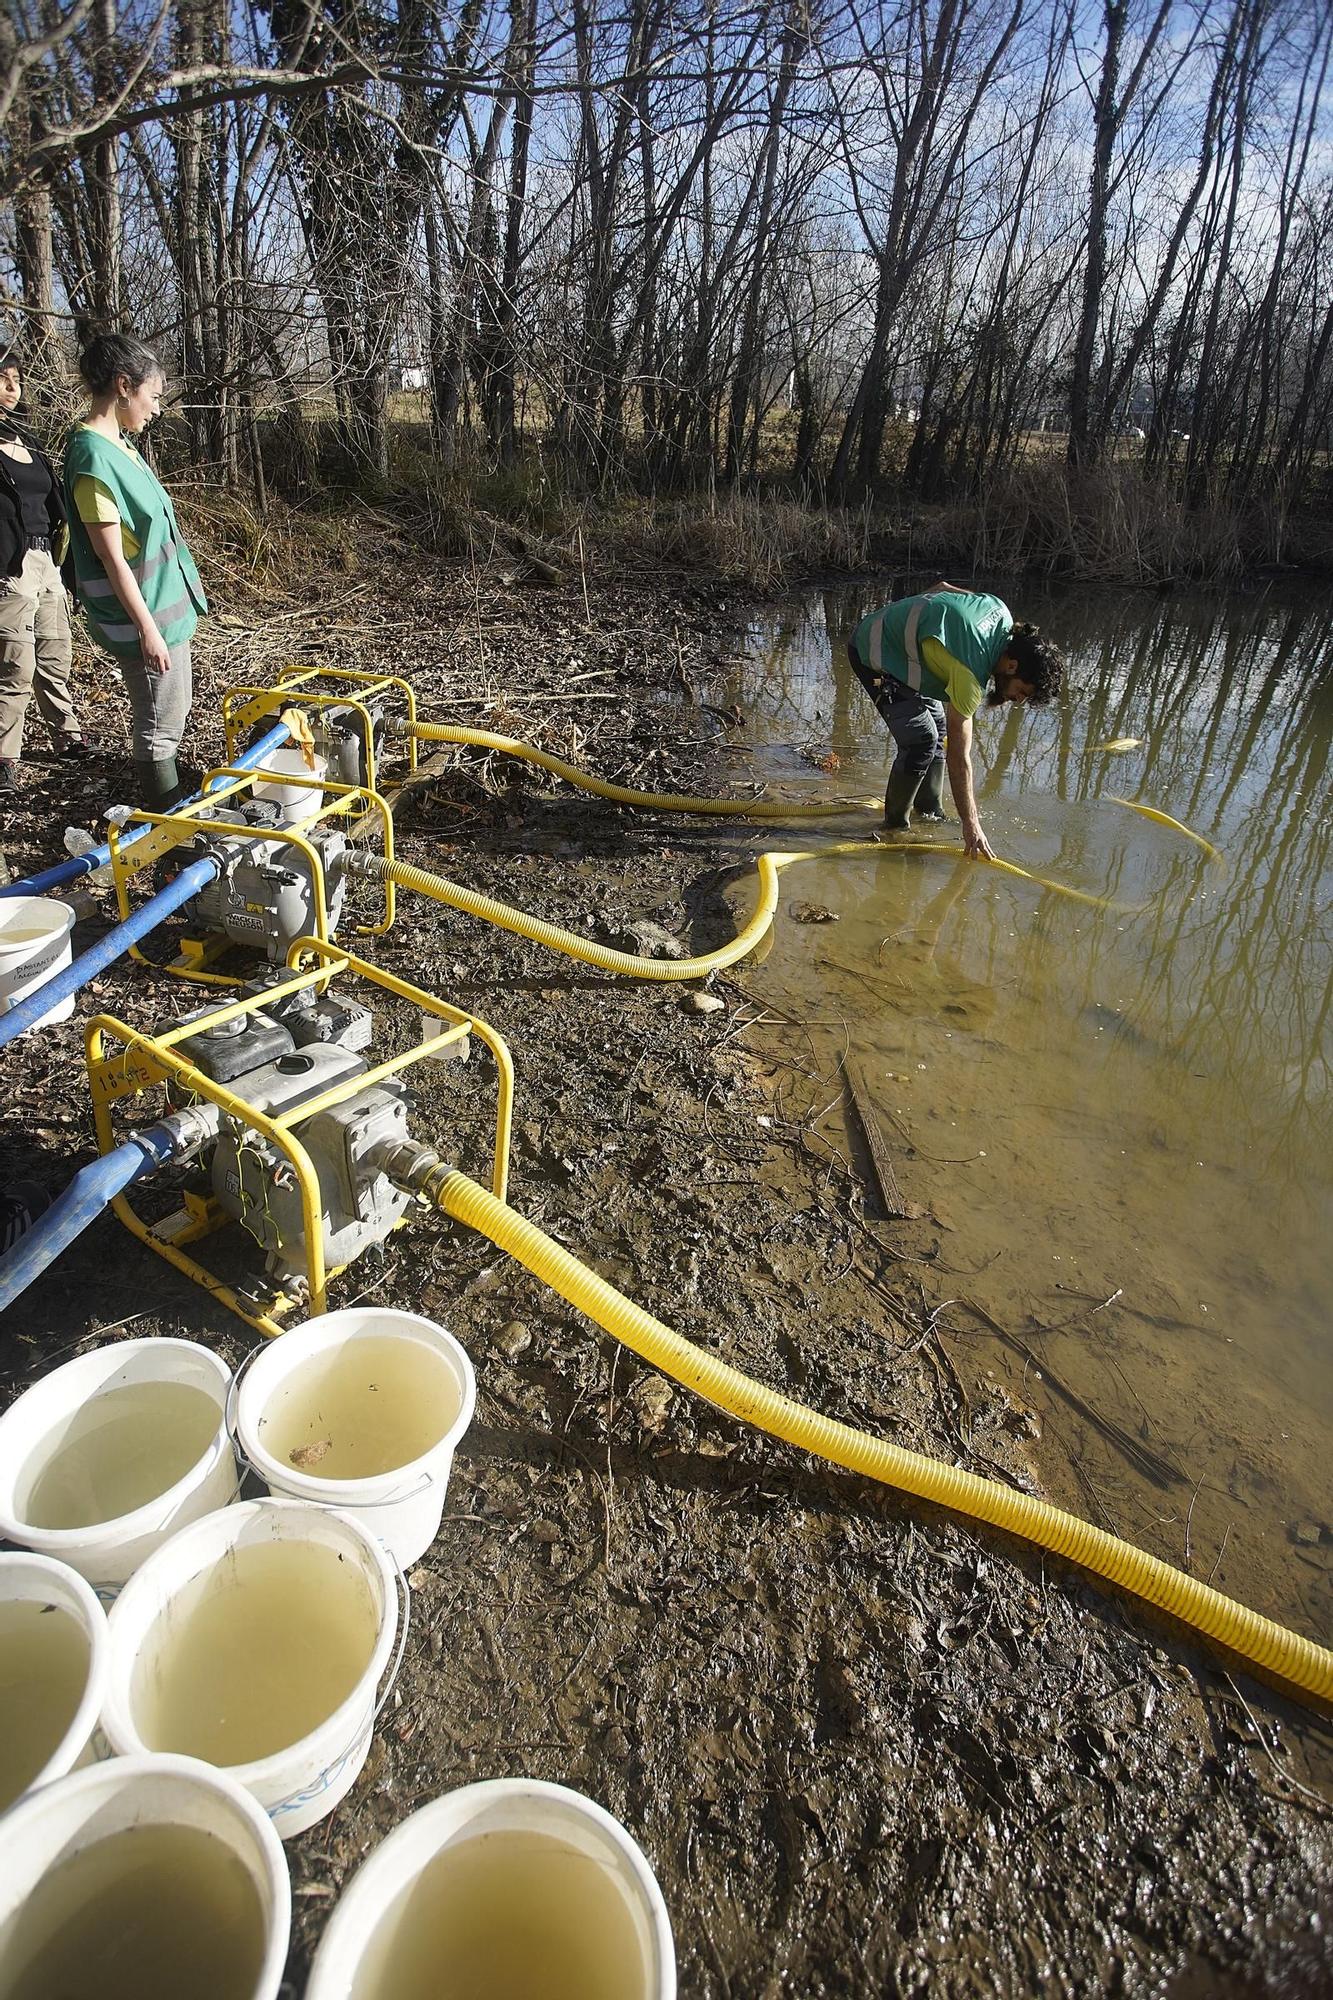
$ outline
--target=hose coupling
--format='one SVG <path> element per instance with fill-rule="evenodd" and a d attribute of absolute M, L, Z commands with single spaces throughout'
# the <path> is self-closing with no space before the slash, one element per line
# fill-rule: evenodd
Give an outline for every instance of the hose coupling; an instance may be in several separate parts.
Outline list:
<path fill-rule="evenodd" d="M 345 851 L 342 858 L 343 871 L 350 876 L 365 876 L 380 879 L 385 878 L 389 864 L 384 856 L 376 854 L 366 849 L 349 846 Z"/>
<path fill-rule="evenodd" d="M 428 1205 L 437 1206 L 439 1190 L 454 1168 L 433 1150 L 410 1139 L 401 1139 L 374 1148 L 370 1156 L 371 1162 L 402 1190 L 419 1198 Z"/>
<path fill-rule="evenodd" d="M 205 1145 L 216 1139 L 221 1129 L 223 1113 L 220 1106 L 206 1101 L 182 1108 L 155 1122 L 153 1126 L 133 1133 L 134 1139 L 157 1155 L 159 1164 L 189 1159 Z"/>

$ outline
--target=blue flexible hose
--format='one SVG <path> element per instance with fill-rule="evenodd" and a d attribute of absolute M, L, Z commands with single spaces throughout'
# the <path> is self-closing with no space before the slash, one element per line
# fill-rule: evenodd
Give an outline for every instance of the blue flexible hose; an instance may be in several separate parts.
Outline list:
<path fill-rule="evenodd" d="M 179 1137 L 161 1124 L 132 1135 L 125 1143 L 81 1169 L 51 1207 L 42 1213 L 0 1263 L 0 1312 L 13 1302 L 100 1213 L 126 1186 L 170 1160 L 181 1147 Z"/>
<path fill-rule="evenodd" d="M 38 895 L 69 884 L 105 865 L 110 857 L 109 844 L 102 843 L 29 877 L 14 881 L 0 888 L 0 898 L 22 895 Z M 290 733 L 286 724 L 279 723 L 248 749 L 233 760 L 236 768 L 253 769 L 262 764 L 265 757 L 288 741 Z M 121 843 L 122 852 L 152 829 L 143 828 L 128 835 Z M 196 802 L 203 794 L 196 792 L 179 803 L 184 806 Z M 218 779 L 213 785 L 223 785 L 228 780 Z"/>
<path fill-rule="evenodd" d="M 189 864 L 181 873 L 122 922 L 112 928 L 90 948 L 0 1017 L 0 1050 L 40 1020 L 49 1010 L 82 988 L 152 930 L 166 917 L 215 879 L 219 871 L 217 860 L 207 856 Z"/>

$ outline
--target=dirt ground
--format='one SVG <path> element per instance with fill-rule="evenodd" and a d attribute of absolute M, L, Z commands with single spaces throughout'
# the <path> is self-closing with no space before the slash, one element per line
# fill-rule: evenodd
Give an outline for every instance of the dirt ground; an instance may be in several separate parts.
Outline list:
<path fill-rule="evenodd" d="M 523 1774 L 566 1782 L 606 1804 L 639 1838 L 658 1872 L 674 1924 L 683 2000 L 801 2000 L 850 1995 L 1312 1995 L 1333 1989 L 1333 1742 L 1328 1727 L 1067 1570 L 793 1453 L 671 1388 L 475 1235 L 420 1217 L 339 1282 L 335 1305 L 363 1298 L 431 1314 L 463 1339 L 479 1374 L 477 1417 L 456 1458 L 441 1535 L 415 1571 L 407 1657 L 362 1777 L 335 1814 L 289 1846 L 296 1900 L 288 1992 L 296 1995 L 337 1893 L 374 1845 L 419 1804 L 472 1779 Z M 491 1021 L 511 1042 L 519 1076 L 511 1202 L 669 1324 L 820 1410 L 1022 1486 L 1050 1479 L 1061 1444 L 979 1369 L 965 1382 L 932 1328 L 931 1220 L 881 1220 L 852 1133 L 844 1157 L 814 1142 L 805 1112 L 830 1096 L 796 1030 L 765 1012 L 762 962 L 715 981 L 720 1010 L 691 1012 L 680 988 L 617 981 L 407 895 L 396 928 L 367 955 Z M 510 731 L 643 788 L 710 790 L 737 781 L 716 679 L 746 606 L 709 579 L 628 575 L 538 587 L 498 564 L 476 568 L 405 559 L 387 549 L 383 567 L 276 609 L 231 590 L 201 641 L 195 753 L 217 755 L 217 691 L 293 658 L 409 672 L 428 713 Z M 404 857 L 621 946 L 647 921 L 703 951 L 732 934 L 731 869 L 745 845 L 734 829 L 629 814 L 468 753 L 400 809 L 396 840 Z M 238 1362 L 250 1332 L 104 1218 L 5 1317 L 0 1355 L 5 1400 L 55 1362 L 99 1342 L 159 1331 L 192 1336 Z M 58 1189 L 93 1146 L 77 1019 L 11 1049 L 0 1135 L 4 1172 Z M 14 869 L 57 855 L 61 828 L 130 783 L 118 691 L 100 679 L 87 718 L 106 755 L 93 771 L 32 760 L 29 786 L 0 835 Z M 479 1179 L 486 1175 L 491 1072 L 481 1056 L 420 1073 L 412 1129 Z M 170 982 L 118 968 L 93 988 L 92 1002 L 143 1023 L 184 1003 Z"/>

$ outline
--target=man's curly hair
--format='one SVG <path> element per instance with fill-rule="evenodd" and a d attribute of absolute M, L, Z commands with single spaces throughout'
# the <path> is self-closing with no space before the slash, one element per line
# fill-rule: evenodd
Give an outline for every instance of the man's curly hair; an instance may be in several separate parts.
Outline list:
<path fill-rule="evenodd" d="M 1018 676 L 1032 688 L 1031 701 L 1034 705 L 1045 705 L 1060 697 L 1066 669 L 1066 661 L 1061 651 L 1031 623 L 1016 622 L 1004 652 L 1012 660 Z"/>

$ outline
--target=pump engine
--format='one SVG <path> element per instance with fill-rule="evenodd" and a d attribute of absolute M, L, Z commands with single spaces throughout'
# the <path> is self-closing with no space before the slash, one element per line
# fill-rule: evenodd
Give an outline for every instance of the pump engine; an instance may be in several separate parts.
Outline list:
<path fill-rule="evenodd" d="M 187 849 L 191 859 L 210 857 L 218 863 L 218 876 L 183 908 L 187 918 L 240 944 L 264 952 L 272 964 L 282 963 L 293 940 L 317 931 L 317 895 L 308 859 L 282 835 L 283 822 L 277 805 L 258 799 L 220 808 L 191 840 Z M 329 935 L 337 930 L 346 894 L 345 864 L 349 845 L 344 831 L 317 822 L 301 831 L 321 860 Z M 240 837 L 226 834 L 227 824 L 273 829 L 272 837 Z"/>
<path fill-rule="evenodd" d="M 367 754 L 367 717 L 374 766 L 379 764 L 385 747 L 387 731 L 383 697 L 369 693 L 361 705 L 367 713 L 364 717 L 355 706 L 321 705 L 308 710 L 315 750 L 326 759 L 327 777 L 335 782 L 362 787 L 369 785 L 372 760 Z"/>
<path fill-rule="evenodd" d="M 374 1016 L 362 1005 L 305 989 L 238 1017 L 213 1023 L 179 1042 L 180 1051 L 198 1070 L 264 1114 L 277 1117 L 365 1074 Z M 297 1134 L 317 1176 L 323 1258 L 328 1272 L 345 1266 L 390 1233 L 411 1199 L 391 1182 L 379 1163 L 408 1136 L 408 1099 L 404 1083 L 393 1077 L 351 1091 L 298 1125 Z M 301 1182 L 285 1152 L 245 1119 L 224 1110 L 217 1136 L 203 1156 L 217 1205 L 246 1229 L 266 1253 L 268 1271 L 280 1280 L 308 1276 Z M 248 996 L 264 992 L 275 978 L 269 974 L 244 989 Z"/>

